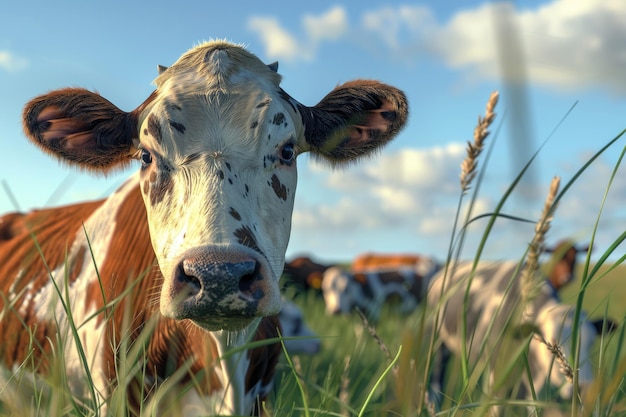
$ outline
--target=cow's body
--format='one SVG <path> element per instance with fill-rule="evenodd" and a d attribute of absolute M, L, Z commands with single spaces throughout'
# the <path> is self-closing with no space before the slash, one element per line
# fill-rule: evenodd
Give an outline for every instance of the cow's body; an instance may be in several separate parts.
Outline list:
<path fill-rule="evenodd" d="M 76 397 L 93 397 L 98 405 L 106 403 L 115 387 L 128 393 L 131 409 L 164 413 L 166 409 L 186 415 L 225 414 L 246 415 L 257 411 L 270 386 L 281 345 L 275 343 L 246 350 L 245 342 L 276 337 L 281 299 L 278 281 L 282 271 L 289 234 L 296 181 L 296 155 L 308 150 L 337 164 L 366 155 L 391 139 L 405 123 L 407 108 L 402 92 L 374 81 L 356 81 L 339 86 L 314 107 L 303 106 L 280 89 L 276 66 L 267 66 L 242 48 L 222 41 L 204 43 L 186 53 L 170 68 L 161 67 L 155 92 L 132 112 L 124 112 L 99 95 L 82 89 L 59 89 L 28 102 L 24 114 L 24 129 L 32 141 L 60 160 L 96 172 L 106 172 L 139 158 L 141 170 L 106 200 L 6 216 L 0 220 L 0 366 L 3 376 L 20 368 L 40 374 L 49 373 L 53 357 L 64 358 L 70 388 Z M 159 403 L 158 386 L 168 386 L 178 402 Z M 84 367 L 88 367 L 96 394 L 89 393 Z M 11 400 L 8 389 L 0 392 L 0 402 Z"/>
<path fill-rule="evenodd" d="M 322 286 L 327 314 L 350 313 L 356 306 L 374 320 L 378 318 L 381 309 L 386 302 L 393 301 L 398 312 L 405 314 L 412 312 L 424 297 L 430 280 L 439 269 L 439 265 L 431 259 L 426 257 L 422 257 L 418 263 L 409 268 L 370 270 L 366 272 L 356 272 L 348 271 L 340 267 L 332 267 L 326 270 L 323 277 Z"/>
<path fill-rule="evenodd" d="M 573 357 L 570 347 L 575 315 L 574 307 L 562 304 L 555 296 L 547 281 L 540 282 L 536 295 L 525 309 L 520 306 L 521 295 L 519 274 L 520 268 L 519 262 L 479 262 L 474 270 L 473 262 L 460 262 L 449 265 L 448 269 L 443 269 L 432 279 L 428 294 L 428 308 L 438 313 L 439 335 L 446 349 L 460 356 L 465 345 L 469 366 L 474 367 L 482 361 L 489 361 L 489 376 L 491 385 L 496 379 L 496 374 L 509 366 L 514 353 L 528 343 L 527 357 L 534 391 L 546 395 L 554 389 L 560 398 L 570 399 L 574 388 L 561 371 L 554 354 L 550 352 L 545 342 L 558 344 L 567 359 L 571 361 Z M 587 321 L 585 313 L 581 311 L 579 383 L 583 386 L 590 384 L 593 376 L 589 358 L 591 347 L 598 334 L 598 327 Z M 512 373 L 522 380 L 522 390 L 517 394 L 521 397 L 532 398 L 531 386 L 525 370 L 520 370 L 521 374 Z"/>
<path fill-rule="evenodd" d="M 281 336 L 286 339 L 283 342 L 289 355 L 302 354 L 315 354 L 321 349 L 321 341 L 315 332 L 307 325 L 303 311 L 293 302 L 288 300 L 283 300 L 282 308 L 279 315 L 279 319 L 281 326 Z"/>
<path fill-rule="evenodd" d="M 0 252 L 15 254 L 0 266 L 0 276 L 4 277 L 20 270 L 16 281 L 2 280 L 0 290 L 14 310 L 20 315 L 28 329 L 33 329 L 34 341 L 42 344 L 43 349 L 28 348 L 33 341 L 21 322 L 11 319 L 11 313 L 5 311 L 0 327 L 4 342 L 0 345 L 1 360 L 6 363 L 31 365 L 41 373 L 47 373 L 53 346 L 44 339 L 66 338 L 67 347 L 63 358 L 70 388 L 77 398 L 88 398 L 86 373 L 80 360 L 76 344 L 72 339 L 68 318 L 54 284 L 42 263 L 44 258 L 65 303 L 71 306 L 73 324 L 77 327 L 81 345 L 90 364 L 90 371 L 97 393 L 107 393 L 116 383 L 116 342 L 132 333 L 136 338 L 148 337 L 143 378 L 155 388 L 169 377 L 173 369 L 189 368 L 191 372 L 180 376 L 180 384 L 190 383 L 192 376 L 202 370 L 207 372 L 203 382 L 205 392 L 197 395 L 211 394 L 222 403 L 202 402 L 202 397 L 190 402 L 196 407 L 204 404 L 204 411 L 211 408 L 225 412 L 241 409 L 236 388 L 245 390 L 247 407 L 255 403 L 256 396 L 265 397 L 271 387 L 273 370 L 281 351 L 280 344 L 272 344 L 251 350 L 234 361 L 218 361 L 226 346 L 214 342 L 216 336 L 187 321 L 180 321 L 159 316 L 158 303 L 146 295 L 156 293 L 155 285 L 162 280 L 151 243 L 137 175 L 106 200 L 51 209 L 38 210 L 21 217 L 20 233 L 0 243 Z M 262 318 L 254 339 L 277 338 L 278 317 Z M 232 374 L 245 376 L 241 381 L 225 377 Z M 131 385 L 132 394 L 137 395 L 142 387 Z M 104 314 L 105 301 L 113 304 Z M 35 249 L 33 235 L 42 251 Z M 64 285 L 68 285 L 69 297 L 65 296 Z M 125 317 L 130 306 L 134 315 Z M 131 399 L 138 408 L 139 397 Z M 128 289 L 128 295 L 116 301 Z M 109 321 L 104 318 L 107 314 L 113 315 Z M 189 398 L 181 404 L 190 403 Z"/>
<path fill-rule="evenodd" d="M 409 268 L 418 266 L 426 258 L 422 256 L 414 254 L 394 254 L 374 253 L 370 252 L 359 255 L 353 260 L 351 268 L 352 272 L 357 273 L 368 272 L 374 270 Z"/>

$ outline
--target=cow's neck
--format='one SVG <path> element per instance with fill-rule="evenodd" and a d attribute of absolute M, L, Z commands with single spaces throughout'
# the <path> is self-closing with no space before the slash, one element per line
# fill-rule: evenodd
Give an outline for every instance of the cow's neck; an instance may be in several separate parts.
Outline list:
<path fill-rule="evenodd" d="M 248 350 L 242 347 L 251 341 L 261 319 L 257 319 L 250 325 L 244 329 L 236 332 L 224 331 L 211 332 L 211 335 L 215 340 L 218 347 L 219 360 L 215 367 L 224 391 L 223 400 L 222 404 L 215 410 L 221 413 L 231 413 L 235 415 L 244 415 L 250 412 L 251 401 L 254 401 L 254 392 L 247 392 L 246 387 L 246 377 L 249 365 L 249 359 Z"/>

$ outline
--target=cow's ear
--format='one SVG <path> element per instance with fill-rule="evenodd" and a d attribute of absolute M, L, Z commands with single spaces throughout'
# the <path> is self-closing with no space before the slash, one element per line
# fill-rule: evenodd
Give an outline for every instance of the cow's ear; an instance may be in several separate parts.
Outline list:
<path fill-rule="evenodd" d="M 133 141 L 137 136 L 137 116 L 139 109 L 129 113 L 123 111 L 98 94 L 79 88 L 68 88 L 54 91 L 35 98 L 26 105 L 23 114 L 23 125 L 26 135 L 46 152 L 69 164 L 97 172 L 107 172 L 116 167 L 123 167 L 129 162 L 134 146 Z"/>
<path fill-rule="evenodd" d="M 300 110 L 305 128 L 305 144 L 301 145 L 304 151 L 308 150 L 334 163 L 350 161 L 369 154 L 389 142 L 405 125 L 408 115 L 408 102 L 403 92 L 395 88 L 376 81 L 364 80 L 357 80 L 336 87 L 314 107 L 301 106 Z"/>
<path fill-rule="evenodd" d="M 523 322 L 518 325 L 512 327 L 512 335 L 514 339 L 518 339 L 522 340 L 526 339 L 530 336 L 535 335 L 533 334 L 541 335 L 541 331 L 537 325 L 531 322 Z"/>
<path fill-rule="evenodd" d="M 609 334 L 614 333 L 618 326 L 618 323 L 608 318 L 604 320 L 603 319 L 595 320 L 590 322 L 595 329 L 598 334 Z"/>

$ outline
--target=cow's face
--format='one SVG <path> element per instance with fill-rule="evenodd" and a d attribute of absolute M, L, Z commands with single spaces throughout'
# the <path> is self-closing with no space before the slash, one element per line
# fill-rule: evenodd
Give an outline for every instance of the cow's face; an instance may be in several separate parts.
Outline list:
<path fill-rule="evenodd" d="M 308 150 L 335 164 L 345 163 L 371 153 L 390 140 L 406 122 L 407 100 L 399 90 L 374 81 L 355 81 L 338 86 L 314 107 L 306 107 L 290 97 L 279 86 L 280 79 L 275 66 L 267 66 L 243 48 L 221 41 L 201 45 L 187 52 L 171 68 L 161 68 L 155 92 L 133 112 L 125 113 L 98 95 L 81 89 L 58 90 L 32 100 L 24 111 L 25 131 L 35 143 L 67 162 L 95 171 L 104 172 L 127 162 L 132 156 L 141 161 L 140 180 L 153 246 L 163 278 L 160 291 L 160 311 L 166 316 L 177 319 L 189 319 L 208 330 L 223 329 L 234 330 L 244 327 L 255 318 L 276 314 L 281 307 L 278 280 L 282 271 L 289 235 L 296 183 L 296 155 Z"/>
<path fill-rule="evenodd" d="M 279 95 L 278 76 L 271 69 L 249 56 L 233 57 L 233 53 L 217 49 L 203 56 L 201 69 L 185 67 L 187 56 L 161 74 L 158 80 L 157 98 L 142 115 L 143 120 L 140 130 L 141 187 L 146 207 L 153 245 L 162 272 L 165 278 L 161 292 L 161 312 L 175 318 L 191 318 L 209 328 L 233 325 L 233 316 L 241 316 L 243 322 L 254 316 L 275 314 L 280 310 L 279 281 L 289 237 L 297 175 L 296 154 L 304 131 L 301 119 L 294 117 L 294 109 Z M 252 59 L 249 65 L 239 67 L 233 58 Z"/>
<path fill-rule="evenodd" d="M 330 267 L 324 274 L 322 282 L 322 288 L 326 312 L 331 315 L 341 313 L 343 314 L 350 313 L 353 307 L 357 305 L 356 300 L 359 295 L 359 287 L 354 281 L 352 275 L 338 267 Z"/>

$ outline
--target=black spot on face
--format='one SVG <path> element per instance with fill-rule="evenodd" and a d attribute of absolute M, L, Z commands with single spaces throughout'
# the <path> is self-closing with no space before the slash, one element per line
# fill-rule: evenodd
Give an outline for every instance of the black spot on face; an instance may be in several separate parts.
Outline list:
<path fill-rule="evenodd" d="M 243 226 L 235 230 L 234 235 L 238 240 L 239 243 L 250 248 L 254 250 L 258 253 L 263 254 L 258 245 L 255 237 L 251 229 L 247 226 Z"/>
<path fill-rule="evenodd" d="M 271 100 L 269 99 L 266 100 L 260 103 L 255 107 L 257 108 L 261 108 L 266 106 L 269 105 L 269 104 Z"/>
<path fill-rule="evenodd" d="M 179 133 L 184 134 L 186 128 L 183 124 L 176 122 L 170 120 L 169 123 L 171 127 L 172 127 L 179 132 Z"/>
<path fill-rule="evenodd" d="M 229 212 L 230 215 L 234 218 L 239 221 L 241 221 L 241 216 L 238 212 L 237 210 L 232 207 L 230 207 Z"/>
<path fill-rule="evenodd" d="M 253 129 L 257 127 L 258 125 L 258 121 L 255 121 L 251 123 L 250 128 Z"/>
<path fill-rule="evenodd" d="M 228 162 L 226 162 L 225 165 L 227 167 L 228 171 L 231 171 L 231 164 Z"/>
<path fill-rule="evenodd" d="M 217 174 L 222 181 L 225 177 L 224 172 L 221 170 L 220 169 L 217 173 Z"/>
<path fill-rule="evenodd" d="M 276 174 L 274 174 L 271 179 L 271 183 L 270 184 L 275 193 L 280 199 L 285 200 L 287 199 L 287 191 L 286 186 L 282 184 Z"/>
<path fill-rule="evenodd" d="M 150 179 L 150 186 L 148 187 L 144 186 L 144 192 L 149 191 L 148 194 L 151 206 L 154 206 L 162 202 L 166 195 L 172 192 L 174 187 L 174 183 L 169 173 L 172 169 L 163 169 L 157 174 L 154 170 L 151 174 Z"/>
<path fill-rule="evenodd" d="M 284 113 L 280 112 L 274 115 L 272 122 L 273 124 L 278 125 L 283 124 L 285 121 L 285 117 Z"/>
<path fill-rule="evenodd" d="M 162 142 L 162 136 L 161 127 L 159 122 L 157 118 L 154 114 L 150 114 L 149 118 L 148 119 L 148 125 L 147 130 L 149 135 L 150 135 L 155 139 L 157 143 L 161 144 Z"/>
<path fill-rule="evenodd" d="M 263 167 L 266 168 L 269 166 L 273 165 L 277 160 L 278 159 L 276 156 L 272 155 L 265 155 L 263 159 Z"/>

